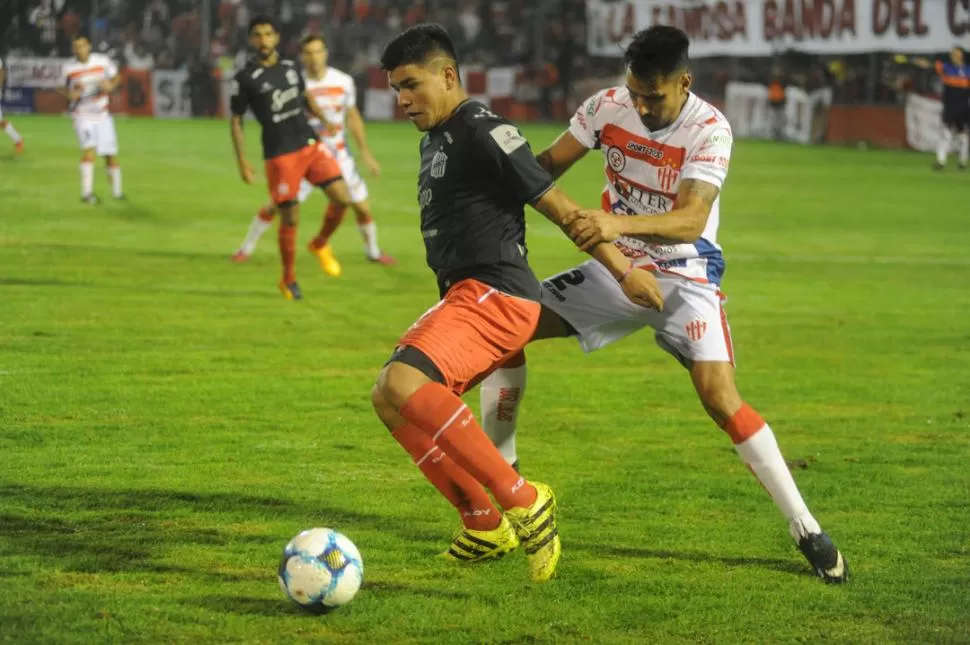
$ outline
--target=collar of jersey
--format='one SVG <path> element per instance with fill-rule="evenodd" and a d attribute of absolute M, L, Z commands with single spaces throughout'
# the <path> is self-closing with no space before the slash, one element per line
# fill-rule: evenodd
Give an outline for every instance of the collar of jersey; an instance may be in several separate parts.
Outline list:
<path fill-rule="evenodd" d="M 468 104 L 473 101 L 472 97 L 467 97 L 458 105 L 446 119 L 442 121 L 439 125 L 432 128 L 432 132 L 437 132 L 458 115 L 459 112 Z"/>
<path fill-rule="evenodd" d="M 647 137 L 651 139 L 655 139 L 665 136 L 674 130 L 680 127 L 688 114 L 698 99 L 693 92 L 689 92 L 687 100 L 684 104 L 678 117 L 672 124 L 663 129 L 656 131 L 649 131 L 644 125 L 643 127 Z"/>

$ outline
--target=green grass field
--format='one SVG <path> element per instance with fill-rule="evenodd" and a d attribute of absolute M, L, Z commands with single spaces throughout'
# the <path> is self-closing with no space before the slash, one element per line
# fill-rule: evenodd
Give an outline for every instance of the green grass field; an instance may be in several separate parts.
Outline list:
<path fill-rule="evenodd" d="M 568 340 L 533 346 L 519 442 L 525 473 L 552 484 L 559 493 L 564 554 L 556 580 L 532 586 L 521 553 L 482 568 L 459 568 L 431 557 L 445 546 L 456 524 L 453 512 L 424 480 L 370 411 L 369 388 L 400 333 L 437 298 L 433 278 L 424 265 L 416 202 L 417 134 L 409 125 L 373 125 L 369 133 L 386 173 L 370 183 L 384 247 L 402 262 L 394 271 L 365 263 L 355 226 L 346 224 L 334 239 L 345 276 L 329 280 L 302 247 L 298 267 L 306 301 L 292 304 L 279 297 L 275 235 L 269 233 L 248 265 L 228 263 L 266 189 L 238 180 L 225 122 L 118 120 L 127 202 L 90 207 L 78 202 L 77 147 L 67 118 L 18 117 L 13 120 L 27 138 L 27 155 L 15 161 L 0 138 L 0 640 L 11 643 L 780 643 L 970 643 L 970 175 L 930 173 L 927 155 L 740 142 L 723 198 L 721 235 L 742 394 L 771 422 L 810 507 L 848 557 L 856 578 L 847 587 L 827 587 L 811 575 L 774 506 L 697 404 L 685 372 L 644 333 L 586 357 Z M 289 537 L 312 525 L 337 527 L 357 543 L 365 560 L 365 586 L 350 606 L 326 617 L 303 615 L 282 597 L 275 579 L 278 556 Z M 570 267 L 582 258 L 540 215 L 529 214 L 533 265 L 540 276 Z M 561 183 L 589 206 L 598 203 L 602 163 L 591 155 Z M 317 195 L 303 208 L 303 243 L 315 232 L 325 202 Z M 553 139 L 558 128 L 526 128 L 536 148 Z M 249 151 L 257 161 L 257 129 L 248 129 Z M 110 195 L 99 167 L 96 190 Z"/>

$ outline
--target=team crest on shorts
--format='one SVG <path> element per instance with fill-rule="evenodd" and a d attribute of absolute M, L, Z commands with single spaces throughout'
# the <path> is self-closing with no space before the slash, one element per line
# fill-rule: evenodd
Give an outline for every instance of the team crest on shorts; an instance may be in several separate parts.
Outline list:
<path fill-rule="evenodd" d="M 606 156 L 609 167 L 616 172 L 621 172 L 625 167 L 626 161 L 625 156 L 619 148 L 614 146 L 611 146 L 607 149 Z"/>
<path fill-rule="evenodd" d="M 689 339 L 693 342 L 697 342 L 705 335 L 708 325 L 706 321 L 700 320 L 693 320 L 685 325 L 685 330 Z"/>
<path fill-rule="evenodd" d="M 277 194 L 280 196 L 287 194 L 289 192 L 289 188 L 288 183 L 284 182 L 280 182 L 277 187 Z"/>

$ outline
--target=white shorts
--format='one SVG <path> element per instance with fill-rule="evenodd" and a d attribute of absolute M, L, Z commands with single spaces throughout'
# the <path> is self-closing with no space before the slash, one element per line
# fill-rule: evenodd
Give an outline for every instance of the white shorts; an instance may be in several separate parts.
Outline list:
<path fill-rule="evenodd" d="M 336 158 L 339 164 L 342 176 L 348 187 L 352 203 L 358 204 L 368 200 L 368 190 L 365 182 L 357 170 L 355 160 L 348 150 L 344 149 L 338 152 Z M 302 180 L 297 200 L 301 203 L 308 199 L 315 187 L 307 181 Z"/>
<path fill-rule="evenodd" d="M 94 149 L 98 156 L 114 156 L 118 154 L 118 146 L 113 117 L 109 115 L 95 120 L 81 117 L 74 118 L 74 127 L 81 150 Z"/>
<path fill-rule="evenodd" d="M 646 327 L 654 328 L 657 344 L 687 366 L 696 361 L 717 361 L 734 363 L 733 346 L 720 292 L 715 285 L 699 283 L 678 276 L 654 271 L 665 300 L 663 312 L 638 306 L 628 299 L 617 281 L 599 262 L 592 260 L 570 270 L 544 280 L 541 303 L 559 315 L 577 330 L 579 343 L 585 352 L 591 352 Z"/>

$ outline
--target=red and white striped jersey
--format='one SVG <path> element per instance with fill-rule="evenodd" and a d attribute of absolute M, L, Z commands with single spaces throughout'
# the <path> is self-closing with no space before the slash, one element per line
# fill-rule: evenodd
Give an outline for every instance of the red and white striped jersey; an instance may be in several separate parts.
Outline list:
<path fill-rule="evenodd" d="M 81 98 L 71 104 L 70 111 L 74 117 L 92 119 L 103 118 L 109 114 L 109 97 L 100 87 L 104 81 L 114 78 L 118 72 L 117 66 L 110 58 L 102 54 L 91 53 L 87 61 L 83 63 L 76 59 L 72 60 L 63 67 L 62 74 L 62 82 L 68 89 L 77 90 L 81 93 Z"/>
<path fill-rule="evenodd" d="M 726 179 L 733 141 L 730 125 L 724 115 L 712 105 L 691 93 L 676 121 L 664 130 L 651 132 L 643 125 L 626 88 L 614 87 L 597 93 L 584 102 L 571 119 L 569 133 L 586 148 L 603 150 L 607 183 L 602 195 L 602 209 L 620 215 L 645 215 L 666 213 L 672 210 L 681 182 L 687 179 L 703 180 L 720 188 Z M 716 238 L 719 222 L 719 197 L 713 204 L 704 232 L 696 242 L 681 244 L 652 244 L 624 236 L 615 241 L 618 248 L 638 265 L 655 264 L 661 269 L 694 280 L 719 284 L 725 264 Z"/>
<path fill-rule="evenodd" d="M 317 80 L 310 78 L 304 73 L 307 88 L 331 124 L 338 126 L 338 131 L 334 136 L 328 136 L 320 130 L 321 124 L 316 118 L 310 117 L 310 124 L 318 131 L 322 140 L 333 153 L 346 148 L 345 126 L 347 110 L 356 106 L 356 87 L 353 79 L 350 75 L 329 66 L 323 78 Z"/>

